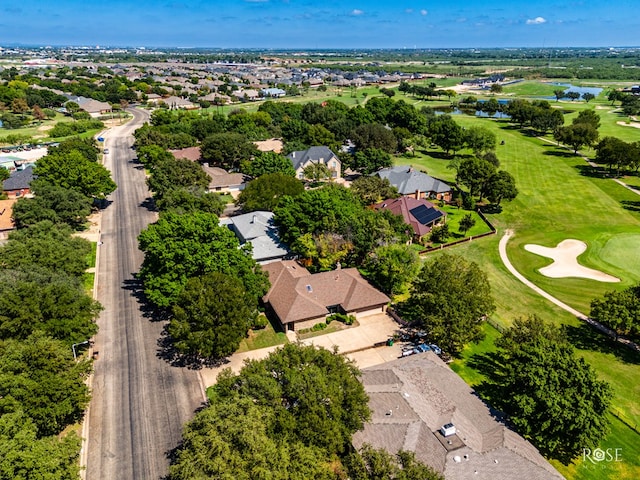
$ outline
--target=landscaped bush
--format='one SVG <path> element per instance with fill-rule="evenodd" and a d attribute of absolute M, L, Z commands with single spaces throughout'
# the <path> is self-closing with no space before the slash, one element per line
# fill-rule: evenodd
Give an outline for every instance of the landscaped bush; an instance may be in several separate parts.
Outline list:
<path fill-rule="evenodd" d="M 351 325 L 355 322 L 355 317 L 352 315 L 348 315 L 340 313 L 335 313 L 333 314 L 332 314 L 327 317 L 326 324 L 329 324 L 330 322 L 335 320 L 343 323 L 346 325 Z"/>
<path fill-rule="evenodd" d="M 89 130 L 102 128 L 104 124 L 97 120 L 80 120 L 73 122 L 64 122 L 56 124 L 49 132 L 49 136 L 53 138 L 64 137 L 81 133 L 83 133 Z"/>
<path fill-rule="evenodd" d="M 253 330 L 260 330 L 264 329 L 268 325 L 268 321 L 266 317 L 263 315 L 258 315 L 254 321 L 252 327 Z"/>
<path fill-rule="evenodd" d="M 327 324 L 325 323 L 316 323 L 311 329 L 311 331 L 321 331 L 327 328 Z"/>

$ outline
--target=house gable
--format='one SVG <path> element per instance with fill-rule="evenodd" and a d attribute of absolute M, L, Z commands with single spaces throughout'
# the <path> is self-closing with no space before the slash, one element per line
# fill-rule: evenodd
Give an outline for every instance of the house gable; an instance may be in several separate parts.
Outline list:
<path fill-rule="evenodd" d="M 286 157 L 290 159 L 295 170 L 298 178 L 304 178 L 304 169 L 312 163 L 324 163 L 332 172 L 332 178 L 336 179 L 341 177 L 341 162 L 337 156 L 327 146 L 313 146 L 306 150 L 300 151 L 294 151 Z"/>

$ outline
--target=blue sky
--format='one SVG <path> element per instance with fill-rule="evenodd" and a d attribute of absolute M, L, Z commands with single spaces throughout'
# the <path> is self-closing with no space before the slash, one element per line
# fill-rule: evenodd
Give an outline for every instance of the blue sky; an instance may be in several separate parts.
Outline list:
<path fill-rule="evenodd" d="M 0 44 L 93 45 L 132 46 L 248 48 L 430 48 L 493 47 L 638 46 L 640 42 L 640 18 L 637 0 L 591 1 L 554 0 L 450 1 L 304 0 L 159 0 L 101 0 L 1 0 L 0 5 Z"/>

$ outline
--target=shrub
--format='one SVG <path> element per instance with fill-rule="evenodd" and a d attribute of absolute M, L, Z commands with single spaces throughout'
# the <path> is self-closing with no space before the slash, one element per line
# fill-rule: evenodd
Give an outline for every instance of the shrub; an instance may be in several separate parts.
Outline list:
<path fill-rule="evenodd" d="M 263 315 L 257 315 L 252 325 L 252 329 L 255 330 L 260 330 L 264 329 L 268 325 L 268 321 L 266 317 Z"/>
<path fill-rule="evenodd" d="M 327 328 L 327 324 L 325 323 L 316 323 L 311 329 L 311 331 L 321 331 Z"/>
<path fill-rule="evenodd" d="M 355 317 L 352 315 L 348 315 L 340 313 L 335 313 L 330 315 L 329 315 L 326 320 L 326 324 L 328 324 L 332 321 L 335 320 L 343 323 L 346 325 L 351 325 L 355 322 Z"/>

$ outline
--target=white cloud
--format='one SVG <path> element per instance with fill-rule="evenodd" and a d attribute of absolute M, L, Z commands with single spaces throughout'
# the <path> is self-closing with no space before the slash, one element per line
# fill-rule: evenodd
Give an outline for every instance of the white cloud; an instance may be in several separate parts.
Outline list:
<path fill-rule="evenodd" d="M 351 15 L 358 16 L 364 14 L 364 11 L 359 9 L 354 9 L 351 13 Z"/>
<path fill-rule="evenodd" d="M 428 11 L 424 9 L 422 9 L 421 11 L 420 9 L 420 13 L 422 16 L 426 16 L 428 13 Z"/>
<path fill-rule="evenodd" d="M 409 8 L 408 7 L 405 11 L 405 13 L 411 14 L 412 12 L 413 14 L 413 9 Z"/>
<path fill-rule="evenodd" d="M 534 25 L 543 24 L 547 22 L 548 21 L 544 18 L 539 16 L 533 19 L 527 19 L 526 22 L 527 25 Z"/>

